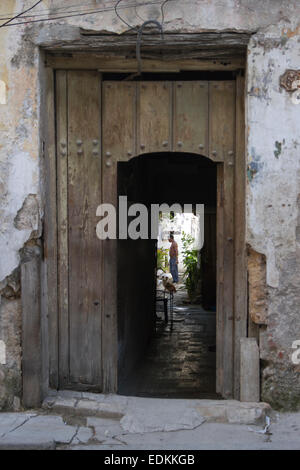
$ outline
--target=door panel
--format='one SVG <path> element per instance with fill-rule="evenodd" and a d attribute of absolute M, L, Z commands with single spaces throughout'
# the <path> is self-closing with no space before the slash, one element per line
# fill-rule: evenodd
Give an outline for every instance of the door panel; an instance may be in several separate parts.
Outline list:
<path fill-rule="evenodd" d="M 199 81 L 193 82 L 178 82 L 174 83 L 174 130 L 173 147 L 174 151 L 197 153 L 207 155 L 208 149 L 208 82 L 203 82 Z"/>
<path fill-rule="evenodd" d="M 117 161 L 130 158 L 128 151 L 136 144 L 133 140 L 135 136 L 135 125 L 134 108 L 136 84 L 128 84 L 117 82 L 102 83 L 102 101 L 103 105 L 102 112 L 103 119 L 102 126 L 102 197 L 103 203 L 108 203 L 117 206 Z M 103 360 L 103 392 L 117 392 L 117 356 L 118 352 L 117 331 L 117 240 L 105 239 L 103 243 L 103 300 L 102 304 L 103 312 L 102 325 L 104 334 L 102 346 Z"/>
<path fill-rule="evenodd" d="M 172 102 L 172 82 L 138 82 L 137 133 L 137 154 L 144 153 L 171 151 L 171 118 L 172 114 L 171 110 Z"/>
<path fill-rule="evenodd" d="M 68 259 L 68 188 L 67 184 L 68 180 L 68 146 L 67 123 L 68 118 L 67 113 L 67 71 L 57 71 L 56 76 L 56 106 L 57 110 L 56 121 L 57 145 L 57 206 L 58 210 L 57 219 L 58 228 L 57 232 L 58 242 L 58 328 L 59 369 L 59 385 L 69 383 L 69 338 L 68 329 L 69 309 L 68 304 L 69 300 L 68 281 L 69 264 Z"/>
<path fill-rule="evenodd" d="M 218 296 L 217 323 L 217 387 L 224 397 L 233 397 L 233 357 L 234 351 L 233 344 L 234 310 L 233 298 L 234 290 L 234 176 L 235 150 L 235 81 L 217 81 L 209 83 L 209 155 L 214 161 L 224 162 L 219 170 L 218 207 L 218 236 L 219 240 L 218 249 L 218 277 L 217 282 Z"/>
<path fill-rule="evenodd" d="M 227 152 L 233 152 L 235 148 L 235 81 L 211 81 L 209 84 L 209 157 L 215 161 L 224 161 L 229 156 Z"/>
<path fill-rule="evenodd" d="M 68 71 L 65 76 L 58 75 L 58 89 L 63 81 L 67 110 L 67 126 L 65 117 L 66 113 L 63 102 L 59 109 L 60 119 L 64 125 L 67 140 L 66 155 L 57 157 L 65 162 L 58 165 L 58 173 L 60 180 L 59 212 L 60 216 L 59 232 L 60 236 L 59 251 L 60 275 L 59 289 L 61 297 L 59 342 L 60 348 L 60 386 L 77 385 L 95 386 L 101 389 L 102 380 L 101 373 L 102 368 L 101 357 L 101 243 L 96 236 L 96 208 L 101 202 L 101 155 L 99 149 L 100 117 L 100 101 L 99 74 L 95 72 L 78 72 Z"/>
<path fill-rule="evenodd" d="M 127 160 L 136 154 L 136 83 L 120 82 L 103 82 L 102 104 L 103 122 L 103 134 L 105 137 L 103 140 L 103 156 L 106 161 L 115 160 L 120 161 Z"/>

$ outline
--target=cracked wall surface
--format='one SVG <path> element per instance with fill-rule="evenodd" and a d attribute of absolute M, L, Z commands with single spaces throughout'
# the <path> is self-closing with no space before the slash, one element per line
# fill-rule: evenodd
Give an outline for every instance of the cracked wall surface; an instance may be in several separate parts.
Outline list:
<path fill-rule="evenodd" d="M 38 121 L 39 99 L 38 68 L 39 54 L 35 47 L 30 46 L 30 61 L 26 54 L 20 54 L 20 60 L 15 60 L 23 48 L 23 30 L 12 27 L 0 29 L 0 79 L 5 83 L 6 93 L 4 103 L 0 105 L 0 221 L 0 246 L 1 250 L 0 267 L 0 339 L 5 345 L 6 356 L 0 365 L 0 408 L 16 409 L 20 406 L 21 390 L 21 310 L 20 287 L 20 251 L 29 238 L 34 237 L 39 230 L 40 211 L 38 208 L 35 219 L 31 213 L 26 220 L 24 204 L 28 204 L 28 196 L 39 198 L 39 142 Z M 24 7 L 23 2 L 9 0 L 1 2 L 0 14 L 18 11 Z"/>
<path fill-rule="evenodd" d="M 184 4 L 180 1 L 168 2 L 164 8 L 164 28 L 166 32 L 196 33 L 211 31 L 247 32 L 253 34 L 248 47 L 246 108 L 247 124 L 247 242 L 253 250 L 266 256 L 267 326 L 260 329 L 260 350 L 262 365 L 262 398 L 282 408 L 300 407 L 300 376 L 290 359 L 292 342 L 300 338 L 300 317 L 299 260 L 300 252 L 299 165 L 300 141 L 299 132 L 300 106 L 294 96 L 279 86 L 280 76 L 288 69 L 300 69 L 300 5 L 298 0 L 267 0 L 263 2 L 256 0 L 192 0 Z M 0 81 L 4 83 L 5 99 L 1 99 L 0 124 L 1 137 L 0 150 L 0 241 L 1 245 L 0 274 L 1 289 L 0 322 L 0 340 L 5 341 L 8 364 L 0 364 L 0 396 L 4 396 L 0 406 L 13 407 L 14 396 L 20 396 L 20 295 L 15 278 L 19 276 L 20 254 L 28 241 L 36 240 L 42 236 L 42 227 L 44 192 L 42 141 L 40 130 L 43 110 L 41 106 L 43 59 L 38 46 L 81 43 L 80 30 L 122 33 L 128 28 L 112 10 L 91 15 L 60 19 L 53 21 L 0 29 L 0 48 L 5 53 L 0 55 Z M 134 9 L 120 10 L 122 17 L 131 25 L 138 26 L 147 18 L 162 20 L 160 5 L 147 5 Z M 22 0 L 3 0 L 1 4 L 0 13 L 19 12 L 29 4 Z M 58 12 L 61 4 L 60 0 L 44 0 L 39 9 L 50 8 L 50 12 Z M 95 8 L 101 9 L 106 2 L 94 0 Z M 6 378 L 12 369 L 16 372 L 7 386 Z M 83 3 L 78 0 L 73 0 L 74 9 Z"/>
<path fill-rule="evenodd" d="M 260 337 L 260 353 L 263 366 L 262 375 L 262 399 L 272 403 L 275 407 L 290 409 L 300 406 L 300 382 L 299 369 L 291 362 L 292 342 L 300 338 L 300 318 L 299 314 L 300 296 L 300 272 L 299 243 L 297 239 L 297 229 L 299 222 L 300 157 L 299 134 L 300 106 L 293 102 L 293 93 L 289 93 L 279 86 L 280 76 L 288 69 L 300 69 L 300 42 L 298 18 L 291 17 L 290 22 L 271 26 L 253 36 L 250 42 L 248 52 L 248 95 L 247 100 L 248 138 L 247 240 L 251 247 L 266 256 L 267 311 L 267 328 L 261 328 Z M 249 167 L 257 170 L 249 175 Z"/>

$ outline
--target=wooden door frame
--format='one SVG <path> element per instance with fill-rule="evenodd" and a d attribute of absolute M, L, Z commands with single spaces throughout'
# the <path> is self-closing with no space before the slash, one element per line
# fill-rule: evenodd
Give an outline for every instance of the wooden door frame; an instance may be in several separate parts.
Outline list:
<path fill-rule="evenodd" d="M 56 154 L 60 151 L 56 147 L 55 124 L 55 90 L 54 79 L 55 69 L 64 68 L 60 57 L 60 63 L 56 66 L 54 61 L 45 70 L 45 85 L 44 106 L 45 112 L 43 126 L 45 177 L 46 184 L 45 193 L 44 253 L 44 264 L 42 272 L 43 289 L 42 316 L 48 318 L 48 338 L 43 338 L 48 345 L 46 354 L 49 361 L 49 382 L 50 388 L 58 389 L 59 383 L 58 358 L 58 309 L 57 286 L 58 273 L 57 264 L 57 205 Z M 234 287 L 233 298 L 234 310 L 231 314 L 232 354 L 233 359 L 229 369 L 231 384 L 230 390 L 226 392 L 219 387 L 219 391 L 227 398 L 239 398 L 240 348 L 240 338 L 247 336 L 247 278 L 245 232 L 246 210 L 246 179 L 245 156 L 245 115 L 244 111 L 245 99 L 245 82 L 241 73 L 236 76 L 236 133 L 235 152 L 234 221 Z M 111 354 L 106 368 L 103 392 L 117 393 L 117 344 L 107 345 L 107 354 Z M 220 164 L 218 170 L 218 182 L 219 186 L 218 203 L 222 208 L 222 194 L 221 185 L 223 164 Z M 78 61 L 74 68 L 70 61 L 65 67 L 80 69 Z M 222 211 L 218 212 L 217 218 L 219 225 L 222 218 Z M 222 328 L 219 324 L 219 342 L 222 334 Z M 224 363 L 225 357 L 217 359 Z M 223 245 L 224 235 L 219 243 Z M 220 262 L 220 256 L 218 256 L 217 268 Z M 222 295 L 219 290 L 219 302 Z M 216 70 L 214 64 L 211 69 Z M 195 71 L 196 65 L 192 64 Z M 87 64 L 83 68 L 88 69 Z M 205 66 L 207 70 L 207 60 Z"/>

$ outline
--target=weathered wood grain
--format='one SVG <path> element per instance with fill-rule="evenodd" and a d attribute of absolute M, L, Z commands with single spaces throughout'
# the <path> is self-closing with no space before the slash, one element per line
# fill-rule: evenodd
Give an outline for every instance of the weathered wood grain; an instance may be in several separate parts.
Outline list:
<path fill-rule="evenodd" d="M 224 85 L 224 102 L 222 111 L 223 117 L 223 144 L 222 148 L 224 157 L 224 313 L 224 335 L 225 339 L 224 348 L 224 386 L 223 393 L 224 397 L 229 398 L 233 397 L 233 365 L 234 343 L 233 339 L 234 317 L 234 242 L 234 163 L 235 141 L 235 82 L 226 82 Z"/>
<path fill-rule="evenodd" d="M 56 146 L 57 152 L 57 225 L 58 261 L 58 313 L 59 351 L 59 386 L 64 387 L 69 381 L 69 296 L 68 273 L 69 269 L 68 250 L 68 192 L 67 181 L 68 177 L 67 172 L 68 147 L 67 128 L 67 71 L 57 71 L 56 76 L 56 128 L 57 142 Z"/>
<path fill-rule="evenodd" d="M 99 148 L 100 126 L 100 84 L 99 73 L 92 71 L 68 71 L 68 216 L 69 304 L 69 356 L 70 382 L 75 383 L 98 385 L 100 390 L 102 383 L 101 318 L 101 286 L 102 282 L 101 257 L 102 253 L 101 242 L 96 235 L 96 210 L 101 201 L 101 156 Z"/>
<path fill-rule="evenodd" d="M 222 349 L 222 366 L 223 372 L 222 395 L 227 398 L 233 397 L 233 334 L 234 306 L 233 302 L 234 288 L 234 163 L 235 141 L 235 81 L 221 81 L 215 82 L 213 81 L 208 84 L 210 89 L 209 96 L 209 155 L 217 161 L 224 161 L 223 172 L 224 209 L 223 220 L 223 261 L 224 265 L 223 294 L 223 311 L 222 332 L 223 336 Z M 218 302 L 222 302 L 220 298 Z"/>
<path fill-rule="evenodd" d="M 57 69 L 87 69 L 91 70 L 96 69 L 102 72 L 128 73 L 132 73 L 136 72 L 138 68 L 138 64 L 136 58 L 121 57 L 123 56 L 107 57 L 98 53 L 70 53 L 62 55 L 47 52 L 45 61 L 46 67 L 51 67 Z M 174 73 L 178 73 L 182 71 L 229 71 L 241 69 L 245 67 L 245 62 L 244 58 L 218 59 L 200 59 L 174 58 L 175 57 L 164 60 L 160 58 L 155 59 L 147 58 L 143 58 L 142 67 L 143 72 L 158 73 L 165 72 Z"/>
<path fill-rule="evenodd" d="M 44 261 L 46 266 L 45 271 L 45 287 L 44 285 L 45 298 L 44 307 L 48 325 L 48 337 L 46 341 L 48 346 L 49 364 L 49 383 L 50 387 L 56 389 L 58 386 L 58 315 L 57 282 L 57 210 L 56 191 L 57 193 L 56 168 L 56 151 L 55 128 L 55 107 L 54 84 L 54 71 L 48 68 L 45 73 L 46 85 L 46 93 L 45 138 L 45 179 L 46 183 L 45 194 L 44 241 Z"/>
<path fill-rule="evenodd" d="M 117 81 L 111 81 L 107 82 L 103 82 L 102 90 L 103 122 L 103 157 L 106 162 L 112 158 L 118 161 L 126 161 L 136 154 L 136 92 L 137 84 Z"/>
<path fill-rule="evenodd" d="M 188 81 L 184 82 L 174 82 L 174 122 L 173 145 L 173 151 L 178 151 L 196 153 L 204 155 L 208 155 L 208 82 L 202 81 Z"/>
<path fill-rule="evenodd" d="M 117 244 L 116 240 L 98 241 L 95 233 L 97 205 L 101 202 L 117 205 L 117 161 L 124 161 L 142 153 L 169 151 L 185 151 L 207 155 L 218 164 L 217 201 L 217 391 L 226 397 L 238 396 L 238 373 L 239 355 L 237 344 L 245 328 L 245 274 L 243 270 L 244 242 L 244 227 L 240 228 L 236 222 L 244 223 L 244 144 L 242 132 L 236 121 L 243 122 L 242 81 L 238 81 L 237 88 L 234 81 L 198 82 L 103 82 L 101 94 L 99 74 L 94 71 L 64 71 L 57 72 L 57 136 L 58 208 L 60 339 L 60 385 L 77 387 L 96 386 L 106 392 L 117 391 Z M 92 142 L 100 139 L 102 130 L 102 148 Z M 60 146 L 65 139 L 66 147 Z M 65 147 L 67 155 L 61 154 Z M 98 156 L 92 152 L 98 149 Z M 235 291 L 238 284 L 240 292 Z M 184 142 L 179 148 L 178 142 Z"/>
<path fill-rule="evenodd" d="M 157 58 L 172 56 L 184 58 L 190 57 L 223 58 L 241 57 L 245 55 L 247 45 L 251 36 L 251 33 L 220 32 L 222 33 L 211 32 L 190 34 L 179 33 L 165 34 L 163 41 L 158 33 L 152 34 L 151 30 L 143 35 L 141 50 L 142 56 L 146 57 L 148 52 Z M 123 52 L 129 57 L 131 53 L 135 58 L 136 42 L 136 33 L 119 35 L 99 34 L 94 31 L 87 31 L 81 30 L 78 34 L 78 38 L 73 36 L 70 40 L 63 41 L 54 36 L 49 32 L 47 39 L 38 40 L 38 45 L 50 51 L 99 51 L 111 54 Z"/>
<path fill-rule="evenodd" d="M 216 237 L 217 247 L 216 245 L 217 255 L 216 265 L 217 267 L 217 294 L 216 317 L 216 392 L 222 394 L 223 394 L 224 371 L 223 369 L 224 351 L 224 345 L 225 341 L 224 334 L 224 172 L 223 163 L 219 163 L 217 166 L 217 215 L 216 228 L 217 232 Z"/>
<path fill-rule="evenodd" d="M 103 256 L 102 265 L 103 275 L 102 290 L 103 294 L 102 299 L 102 310 L 103 308 L 102 321 L 103 336 L 102 343 L 103 365 L 103 392 L 117 392 L 118 380 L 117 374 L 118 366 L 118 341 L 117 318 L 117 240 L 111 239 L 107 239 L 103 241 Z M 118 133 L 113 133 L 113 142 L 110 127 L 110 123 L 119 121 L 119 111 L 115 101 L 108 101 L 106 93 L 110 91 L 117 100 L 119 95 L 117 88 L 107 88 L 107 84 L 102 84 L 102 139 L 103 143 L 102 150 L 102 202 L 111 204 L 117 209 L 117 155 L 124 156 L 124 144 L 118 136 Z M 108 146 L 106 142 L 113 144 L 113 151 L 109 157 L 106 153 L 108 150 Z M 121 116 L 126 117 L 125 110 L 122 110 Z M 127 142 L 131 141 L 130 137 Z"/>
<path fill-rule="evenodd" d="M 234 399 L 240 399 L 240 339 L 247 336 L 247 271 L 246 248 L 245 238 L 246 220 L 246 202 L 245 197 L 246 176 L 245 135 L 245 80 L 242 75 L 238 75 L 236 81 L 236 139 L 235 162 L 235 233 L 234 237 L 235 241 L 234 247 L 235 251 L 234 270 L 234 277 L 235 281 L 234 286 L 234 353 Z"/>
<path fill-rule="evenodd" d="M 137 153 L 139 154 L 163 151 L 170 151 L 172 142 L 172 82 L 141 82 L 137 83 L 138 89 L 137 128 Z"/>

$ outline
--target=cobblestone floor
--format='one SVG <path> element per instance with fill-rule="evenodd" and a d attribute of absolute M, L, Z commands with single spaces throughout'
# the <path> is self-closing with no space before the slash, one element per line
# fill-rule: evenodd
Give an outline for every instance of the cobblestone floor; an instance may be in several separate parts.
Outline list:
<path fill-rule="evenodd" d="M 182 398 L 218 398 L 215 392 L 216 358 L 216 317 L 215 312 L 207 312 L 199 305 L 193 305 L 185 303 L 187 298 L 185 290 L 180 286 L 174 297 L 174 304 L 173 323 L 170 317 L 167 326 L 164 321 L 157 321 L 156 333 L 151 343 L 145 357 L 128 382 L 125 392 L 128 395 Z M 162 313 L 158 314 L 163 318 Z"/>

